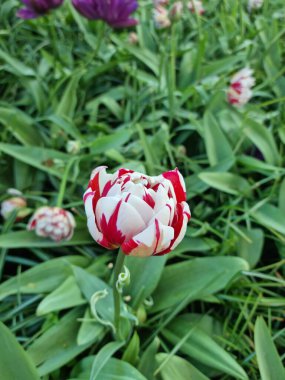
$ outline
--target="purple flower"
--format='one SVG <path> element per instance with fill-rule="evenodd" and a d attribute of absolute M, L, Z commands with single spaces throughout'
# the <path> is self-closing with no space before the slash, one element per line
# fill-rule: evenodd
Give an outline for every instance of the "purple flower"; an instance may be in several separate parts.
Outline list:
<path fill-rule="evenodd" d="M 136 25 L 138 21 L 135 19 L 129 17 L 137 8 L 138 4 L 136 0 L 72 0 L 74 7 L 85 17 L 89 19 L 96 20 L 103 20 L 111 26 L 115 28 L 121 28 Z"/>
<path fill-rule="evenodd" d="M 26 7 L 21 9 L 17 12 L 17 16 L 23 19 L 30 19 L 39 17 L 44 15 L 50 11 L 50 10 L 58 7 L 62 4 L 64 0 L 21 0 L 25 6 Z"/>

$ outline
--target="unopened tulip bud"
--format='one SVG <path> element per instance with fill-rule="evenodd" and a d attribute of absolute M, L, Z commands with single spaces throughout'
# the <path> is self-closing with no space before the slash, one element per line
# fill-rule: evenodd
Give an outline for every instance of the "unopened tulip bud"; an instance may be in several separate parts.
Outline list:
<path fill-rule="evenodd" d="M 80 141 L 74 140 L 69 140 L 66 145 L 66 151 L 71 154 L 76 154 L 80 152 L 80 150 L 81 146 Z"/>
<path fill-rule="evenodd" d="M 238 72 L 232 77 L 228 91 L 227 95 L 229 103 L 239 107 L 245 105 L 249 101 L 252 96 L 252 92 L 251 88 L 254 86 L 255 82 L 253 75 L 253 70 L 248 68 L 244 68 Z"/>
<path fill-rule="evenodd" d="M 193 13 L 195 13 L 199 15 L 203 15 L 205 12 L 205 10 L 203 6 L 202 1 L 190 0 L 187 5 L 189 10 Z"/>
<path fill-rule="evenodd" d="M 158 29 L 163 29 L 168 28 L 171 24 L 171 20 L 170 22 L 169 15 L 167 9 L 161 6 L 157 6 L 154 10 L 154 20 L 155 24 Z"/>
<path fill-rule="evenodd" d="M 139 42 L 137 41 L 139 41 L 138 36 L 135 32 L 131 32 L 130 34 L 129 32 L 128 40 L 130 44 L 135 45 Z"/>
<path fill-rule="evenodd" d="M 176 21 L 180 19 L 182 15 L 183 9 L 183 3 L 182 1 L 178 1 L 174 3 L 169 13 L 171 20 L 176 20 Z"/>
<path fill-rule="evenodd" d="M 26 208 L 27 204 L 26 200 L 20 197 L 12 197 L 2 202 L 1 207 L 1 214 L 4 219 L 8 219 L 11 213 L 16 210 L 17 212 L 17 218 L 18 220 L 22 218 L 20 214 L 21 210 L 22 209 Z"/>
<path fill-rule="evenodd" d="M 34 230 L 38 236 L 51 238 L 53 240 L 58 242 L 62 240 L 70 240 L 73 235 L 74 229 L 76 225 L 73 215 L 69 212 L 65 210 L 58 207 L 50 207 L 46 206 L 38 209 L 32 217 L 29 222 L 27 228 L 29 230 Z"/>
<path fill-rule="evenodd" d="M 256 10 L 261 8 L 263 5 L 263 0 L 249 0 L 248 3 L 248 9 L 250 13 L 252 10 Z"/>

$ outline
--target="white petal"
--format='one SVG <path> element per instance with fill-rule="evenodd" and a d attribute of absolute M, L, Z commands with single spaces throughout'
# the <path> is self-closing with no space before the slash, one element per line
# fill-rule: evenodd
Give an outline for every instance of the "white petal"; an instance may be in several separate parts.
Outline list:
<path fill-rule="evenodd" d="M 126 240 L 130 239 L 144 229 L 145 229 L 146 225 L 142 217 L 135 208 L 128 203 L 124 202 L 123 201 L 119 210 L 117 222 L 117 228 L 126 236 Z"/>
<path fill-rule="evenodd" d="M 148 224 L 152 217 L 153 217 L 154 213 L 153 209 L 144 201 L 138 197 L 127 193 L 123 193 L 123 198 L 125 201 L 127 197 L 127 203 L 131 205 L 139 214 L 142 218 L 144 220 L 145 224 Z"/>

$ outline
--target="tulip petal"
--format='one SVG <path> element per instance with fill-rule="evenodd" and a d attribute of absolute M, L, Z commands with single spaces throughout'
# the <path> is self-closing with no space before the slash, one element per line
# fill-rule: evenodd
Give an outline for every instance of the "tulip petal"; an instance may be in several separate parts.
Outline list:
<path fill-rule="evenodd" d="M 176 198 L 177 202 L 179 203 L 185 201 L 186 201 L 186 190 L 185 183 L 183 177 L 177 168 L 173 170 L 163 173 L 162 176 L 167 179 L 172 183 Z"/>

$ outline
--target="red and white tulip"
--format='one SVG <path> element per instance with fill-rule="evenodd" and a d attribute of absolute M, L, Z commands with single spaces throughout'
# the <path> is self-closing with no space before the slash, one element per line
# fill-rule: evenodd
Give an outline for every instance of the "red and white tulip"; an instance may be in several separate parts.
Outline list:
<path fill-rule="evenodd" d="M 184 180 L 178 169 L 166 172 L 158 176 L 153 177 L 126 169 L 120 169 L 113 174 L 108 174 L 105 167 L 98 167 L 92 173 L 88 188 L 84 195 L 85 210 L 88 219 L 87 223 L 89 231 L 95 241 L 108 249 L 114 249 L 120 247 L 126 255 L 139 256 L 164 255 L 176 248 L 185 235 L 187 224 L 191 216 L 189 207 L 186 201 L 186 192 Z"/>
<path fill-rule="evenodd" d="M 22 217 L 21 216 L 21 210 L 27 207 L 27 203 L 25 199 L 21 197 L 13 197 L 6 200 L 1 203 L 1 214 L 4 219 L 8 219 L 9 215 L 15 210 L 17 210 L 17 220 L 23 219 L 21 218 L 26 215 L 22 215 Z"/>
<path fill-rule="evenodd" d="M 167 9 L 162 6 L 158 5 L 159 6 L 156 6 L 153 12 L 154 21 L 155 25 L 158 29 L 163 29 L 168 28 L 171 24 L 171 22 L 169 18 L 169 14 Z"/>
<path fill-rule="evenodd" d="M 29 230 L 34 230 L 38 236 L 51 238 L 53 240 L 58 242 L 62 240 L 70 240 L 73 235 L 74 229 L 76 225 L 73 215 L 69 212 L 65 210 L 58 207 L 51 207 L 45 206 L 38 209 L 32 217 L 29 222 L 27 228 Z"/>
<path fill-rule="evenodd" d="M 205 9 L 204 9 L 202 1 L 192 0 L 188 2 L 188 9 L 193 13 L 195 13 L 199 15 L 203 15 L 205 13 Z"/>
<path fill-rule="evenodd" d="M 253 75 L 253 71 L 249 68 L 244 68 L 238 72 L 232 77 L 228 91 L 227 96 L 230 104 L 238 106 L 242 106 L 246 104 L 250 100 L 252 96 L 252 92 L 251 88 L 254 86 L 255 82 Z"/>

